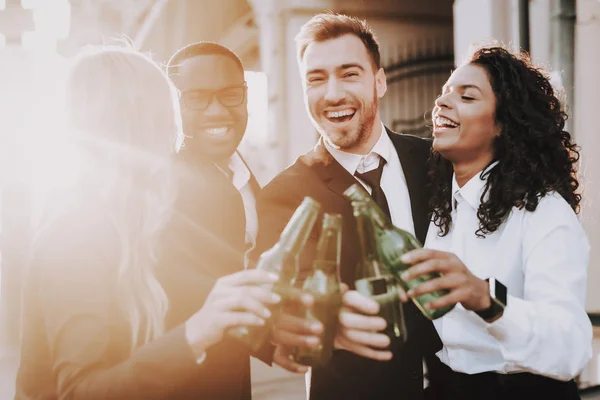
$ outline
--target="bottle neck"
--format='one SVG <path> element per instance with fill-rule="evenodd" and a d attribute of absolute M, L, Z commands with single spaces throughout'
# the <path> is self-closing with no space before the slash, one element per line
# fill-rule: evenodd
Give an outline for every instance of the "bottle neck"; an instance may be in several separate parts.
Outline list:
<path fill-rule="evenodd" d="M 384 214 L 380 207 L 373 201 L 371 200 L 372 205 L 370 204 L 369 211 L 372 222 L 377 227 L 381 229 L 389 229 L 393 227 L 392 223 L 388 216 Z"/>
<path fill-rule="evenodd" d="M 339 228 L 335 227 L 324 227 L 319 239 L 315 256 L 315 260 L 319 260 L 332 262 L 336 264 L 340 264 L 341 252 L 341 232 Z"/>
<path fill-rule="evenodd" d="M 356 216 L 359 238 L 362 255 L 362 260 L 373 260 L 377 258 L 375 237 L 374 233 L 373 224 L 369 217 L 365 213 L 361 213 Z"/>
<path fill-rule="evenodd" d="M 390 219 L 368 193 L 358 184 L 354 184 L 344 192 L 344 196 L 353 203 L 364 203 L 363 206 L 367 209 L 369 214 L 378 227 L 381 227 L 382 229 L 391 227 L 392 223 Z"/>
<path fill-rule="evenodd" d="M 317 204 L 304 202 L 301 205 L 292 216 L 282 233 L 278 244 L 282 251 L 286 252 L 291 257 L 297 257 L 304 246 L 306 242 L 318 215 L 319 207 Z"/>
<path fill-rule="evenodd" d="M 363 206 L 359 209 L 355 209 L 355 216 L 357 221 L 359 238 L 361 251 L 361 259 L 357 271 L 357 277 L 362 278 L 377 277 L 383 275 L 384 271 L 382 270 L 377 251 L 377 245 L 373 221 L 372 221 Z"/>

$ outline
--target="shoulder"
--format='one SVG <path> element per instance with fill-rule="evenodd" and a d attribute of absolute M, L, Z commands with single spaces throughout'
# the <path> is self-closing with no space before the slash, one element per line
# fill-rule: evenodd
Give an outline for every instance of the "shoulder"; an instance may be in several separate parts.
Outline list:
<path fill-rule="evenodd" d="M 531 243 L 537 243 L 552 232 L 559 230 L 570 236 L 579 238 L 584 242 L 588 242 L 585 233 L 577 215 L 564 198 L 559 194 L 555 192 L 551 192 L 540 198 L 538 205 L 534 211 L 530 211 L 520 210 L 524 213 L 523 220 L 523 225 L 525 234 L 524 241 Z"/>
<path fill-rule="evenodd" d="M 107 210 L 95 203 L 83 204 L 79 203 L 68 209 L 49 214 L 42 225 L 38 226 L 34 233 L 34 237 L 30 248 L 28 260 L 30 273 L 37 273 L 46 278 L 59 279 L 66 278 L 70 279 L 91 277 L 96 278 L 107 273 L 107 267 L 116 263 L 110 260 L 118 255 L 118 233 L 112 218 Z"/>
<path fill-rule="evenodd" d="M 302 183 L 307 181 L 313 173 L 310 168 L 299 158 L 291 165 L 278 174 L 260 190 L 259 198 L 270 198 L 276 196 L 294 196 L 295 193 L 302 188 Z"/>
<path fill-rule="evenodd" d="M 549 225 L 575 224 L 579 225 L 579 221 L 575 212 L 563 197 L 558 192 L 551 192 L 541 197 L 540 197 L 538 205 L 534 211 L 526 213 L 527 219 L 539 223 L 544 222 Z"/>
<path fill-rule="evenodd" d="M 391 130 L 386 128 L 389 135 L 392 141 L 398 141 L 408 143 L 418 149 L 426 151 L 430 151 L 432 144 L 432 138 L 425 138 L 413 135 L 406 134 L 395 132 Z"/>

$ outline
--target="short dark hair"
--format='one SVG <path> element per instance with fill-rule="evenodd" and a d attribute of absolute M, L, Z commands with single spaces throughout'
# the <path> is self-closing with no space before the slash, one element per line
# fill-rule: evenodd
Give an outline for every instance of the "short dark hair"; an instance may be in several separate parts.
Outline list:
<path fill-rule="evenodd" d="M 169 60 L 167 64 L 167 75 L 172 76 L 178 72 L 178 67 L 184 60 L 203 55 L 222 55 L 231 59 L 237 64 L 242 72 L 244 72 L 244 68 L 241 59 L 231 50 L 226 47 L 214 42 L 204 41 L 193 43 L 178 50 Z"/>
<path fill-rule="evenodd" d="M 314 42 L 321 42 L 337 38 L 347 34 L 351 34 L 357 36 L 364 44 L 371 58 L 376 70 L 381 69 L 381 63 L 379 45 L 377 38 L 365 20 L 354 17 L 341 14 L 335 14 L 330 12 L 318 14 L 313 17 L 301 27 L 300 31 L 295 37 L 298 53 L 298 60 L 302 59 L 308 45 Z"/>

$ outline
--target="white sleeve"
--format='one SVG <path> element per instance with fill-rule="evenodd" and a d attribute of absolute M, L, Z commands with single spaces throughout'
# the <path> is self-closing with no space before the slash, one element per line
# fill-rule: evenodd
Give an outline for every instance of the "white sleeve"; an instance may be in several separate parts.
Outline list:
<path fill-rule="evenodd" d="M 524 299 L 509 296 L 503 317 L 487 326 L 488 332 L 497 339 L 510 370 L 522 370 L 565 381 L 575 378 L 592 358 L 592 326 L 585 310 L 585 302 L 590 245 L 575 215 L 570 209 L 558 207 L 558 211 L 551 215 L 543 211 L 529 221 L 523 245 L 524 275 Z"/>

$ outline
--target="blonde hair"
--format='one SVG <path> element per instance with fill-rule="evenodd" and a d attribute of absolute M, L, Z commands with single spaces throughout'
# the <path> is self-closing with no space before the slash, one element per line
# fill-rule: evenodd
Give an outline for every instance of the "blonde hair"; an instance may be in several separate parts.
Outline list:
<path fill-rule="evenodd" d="M 158 257 L 156 253 L 159 237 L 171 217 L 176 194 L 176 183 L 172 174 L 172 156 L 181 146 L 183 137 L 176 91 L 164 72 L 150 57 L 128 46 L 91 46 L 82 50 L 75 58 L 67 76 L 66 98 L 69 121 L 77 141 L 89 154 L 92 161 L 86 179 L 92 181 L 94 195 L 107 204 L 111 221 L 118 233 L 120 245 L 118 263 L 117 289 L 119 304 L 129 320 L 131 331 L 131 349 L 151 341 L 164 333 L 164 321 L 168 306 L 168 299 L 155 274 Z"/>

